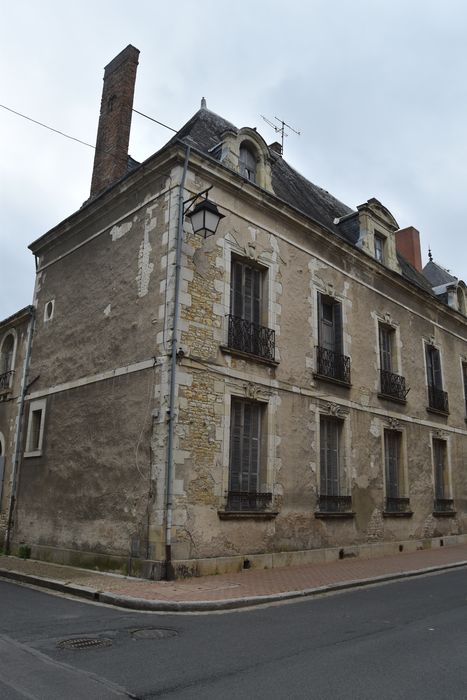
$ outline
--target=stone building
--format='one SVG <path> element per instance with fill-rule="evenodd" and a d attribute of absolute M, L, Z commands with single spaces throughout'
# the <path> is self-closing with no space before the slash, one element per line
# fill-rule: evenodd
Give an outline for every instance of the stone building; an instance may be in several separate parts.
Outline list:
<path fill-rule="evenodd" d="M 0 323 L 0 546 L 9 546 L 9 531 L 15 503 L 14 498 L 18 468 L 21 458 L 20 430 L 24 422 L 23 417 L 25 405 L 26 383 L 25 369 L 30 351 L 34 314 L 33 306 L 28 306 Z"/>
<path fill-rule="evenodd" d="M 138 51 L 130 46 L 106 67 L 91 195 L 81 209 L 30 245 L 38 266 L 34 302 L 36 318 L 25 383 L 25 411 L 14 495 L 16 504 L 9 529 L 12 550 L 26 542 L 35 557 L 162 577 L 274 566 L 351 555 L 365 556 L 467 540 L 466 455 L 467 326 L 464 285 L 451 275 L 441 283 L 432 270 L 422 270 L 418 230 L 400 229 L 393 215 L 375 197 L 352 209 L 301 176 L 283 159 L 279 144 L 268 145 L 254 128 L 238 128 L 208 109 L 204 100 L 198 113 L 159 151 L 139 165 L 127 153 Z M 195 233 L 195 217 L 207 211 L 207 218 L 223 215 L 213 235 Z"/>

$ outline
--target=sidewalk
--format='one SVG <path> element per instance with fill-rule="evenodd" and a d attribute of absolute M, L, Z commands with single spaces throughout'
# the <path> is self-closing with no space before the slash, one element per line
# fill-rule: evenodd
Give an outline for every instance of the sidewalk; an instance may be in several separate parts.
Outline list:
<path fill-rule="evenodd" d="M 100 602 L 138 610 L 166 611 L 181 612 L 232 609 L 302 597 L 316 594 L 418 575 L 467 565 L 467 545 L 458 545 L 370 559 L 345 559 L 333 562 L 263 570 L 247 570 L 236 573 L 173 581 L 152 581 L 29 560 L 24 560 L 14 557 L 0 556 L 0 578 L 31 584 Z"/>

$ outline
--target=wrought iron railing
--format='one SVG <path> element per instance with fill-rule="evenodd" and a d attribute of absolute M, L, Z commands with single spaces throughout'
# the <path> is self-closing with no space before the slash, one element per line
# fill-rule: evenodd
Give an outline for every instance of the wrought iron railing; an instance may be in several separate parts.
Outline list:
<path fill-rule="evenodd" d="M 434 503 L 434 512 L 454 512 L 454 503 L 453 499 L 447 498 L 435 498 Z"/>
<path fill-rule="evenodd" d="M 400 513 L 409 512 L 410 508 L 410 501 L 408 497 L 387 497 L 385 510 L 389 513 Z"/>
<path fill-rule="evenodd" d="M 319 494 L 319 509 L 321 512 L 336 513 L 343 513 L 351 511 L 352 503 L 352 499 L 350 495 L 333 495 Z"/>
<path fill-rule="evenodd" d="M 316 349 L 317 355 L 317 374 L 329 378 L 340 381 L 347 384 L 350 384 L 350 357 L 345 356 L 323 347 L 317 345 Z"/>
<path fill-rule="evenodd" d="M 405 401 L 410 389 L 406 389 L 406 384 L 405 377 L 398 375 L 386 370 L 380 369 L 381 387 L 381 394 Z"/>
<path fill-rule="evenodd" d="M 261 492 L 229 491 L 228 493 L 226 510 L 231 511 L 264 511 L 272 504 L 272 493 Z"/>
<path fill-rule="evenodd" d="M 14 373 L 14 370 L 10 370 L 2 374 L 0 374 L 0 391 L 5 391 L 11 388 L 11 385 Z"/>
<path fill-rule="evenodd" d="M 275 331 L 269 328 L 261 326 L 245 319 L 228 314 L 228 345 L 231 349 L 235 349 L 246 353 L 253 354 L 262 358 L 274 361 L 275 357 Z"/>
<path fill-rule="evenodd" d="M 449 413 L 448 395 L 445 391 L 429 385 L 428 389 L 429 407 L 431 408 L 445 413 Z"/>

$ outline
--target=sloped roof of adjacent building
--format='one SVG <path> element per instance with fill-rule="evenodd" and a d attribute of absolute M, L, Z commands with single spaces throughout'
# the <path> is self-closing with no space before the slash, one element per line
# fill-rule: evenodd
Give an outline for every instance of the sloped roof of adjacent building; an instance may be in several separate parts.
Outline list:
<path fill-rule="evenodd" d="M 457 278 L 451 274 L 445 269 L 436 263 L 430 260 L 423 269 L 423 274 L 427 280 L 428 280 L 432 287 L 436 287 L 447 284 L 457 282 Z"/>

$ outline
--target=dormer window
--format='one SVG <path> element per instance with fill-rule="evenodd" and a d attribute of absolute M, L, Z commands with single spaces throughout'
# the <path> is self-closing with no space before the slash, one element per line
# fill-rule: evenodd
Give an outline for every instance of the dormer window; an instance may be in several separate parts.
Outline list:
<path fill-rule="evenodd" d="M 257 158 L 252 148 L 244 143 L 240 146 L 239 157 L 240 174 L 251 182 L 256 183 L 256 178 Z"/>
<path fill-rule="evenodd" d="M 374 239 L 375 259 L 383 264 L 385 261 L 385 237 L 375 232 Z"/>

